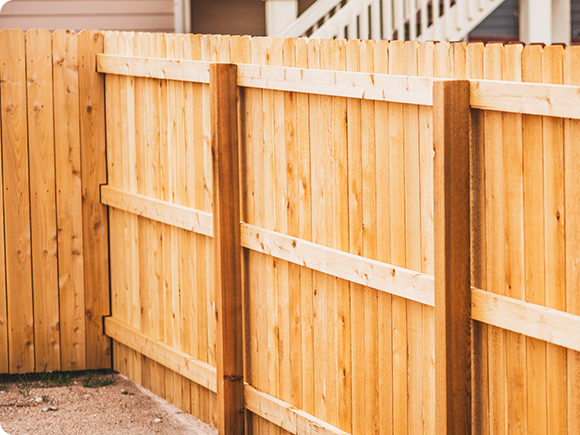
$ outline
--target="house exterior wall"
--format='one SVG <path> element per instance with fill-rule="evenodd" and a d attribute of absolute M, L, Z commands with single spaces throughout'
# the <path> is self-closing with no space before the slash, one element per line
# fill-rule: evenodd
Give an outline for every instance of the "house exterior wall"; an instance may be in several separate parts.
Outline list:
<path fill-rule="evenodd" d="M 88 29 L 163 32 L 174 32 L 174 5 L 173 0 L 45 0 L 38 1 L 22 0 L 12 0 L 2 7 L 0 14 L 0 29 L 7 28 L 13 28 L 25 30 L 36 28 L 47 29 L 53 31 L 58 29 L 77 30 Z"/>
<path fill-rule="evenodd" d="M 261 0 L 191 0 L 191 28 L 193 33 L 212 34 L 248 35 L 255 36 L 266 36 L 265 2 Z"/>

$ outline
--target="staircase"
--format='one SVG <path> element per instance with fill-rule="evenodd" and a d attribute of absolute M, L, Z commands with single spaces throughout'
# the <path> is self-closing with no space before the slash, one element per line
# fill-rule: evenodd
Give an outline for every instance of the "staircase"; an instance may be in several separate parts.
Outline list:
<path fill-rule="evenodd" d="M 473 29 L 501 4 L 504 0 L 318 0 L 278 36 L 287 37 L 334 38 L 360 39 L 419 40 L 459 41 L 465 39 L 469 33 Z"/>

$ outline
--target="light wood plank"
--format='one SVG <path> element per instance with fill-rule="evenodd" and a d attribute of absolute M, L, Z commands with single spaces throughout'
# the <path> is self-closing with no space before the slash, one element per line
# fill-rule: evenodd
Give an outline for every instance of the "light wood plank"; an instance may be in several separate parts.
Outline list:
<path fill-rule="evenodd" d="M 128 191 L 137 192 L 137 185 L 136 164 L 137 160 L 136 139 L 135 79 L 131 77 L 120 78 L 120 117 L 121 141 L 120 152 L 122 171 L 121 187 Z M 123 233 L 124 241 L 122 247 L 127 263 L 131 265 L 129 272 L 125 271 L 126 281 L 126 313 L 128 324 L 134 327 L 139 327 L 140 321 L 139 278 L 138 227 L 139 217 L 130 213 L 123 213 Z M 132 349 L 123 346 L 127 361 L 126 366 L 130 377 L 138 383 L 141 378 L 141 357 Z M 118 49 L 120 54 L 132 54 L 134 47 L 134 33 L 122 32 L 119 36 Z"/>
<path fill-rule="evenodd" d="M 506 258 L 505 281 L 506 295 L 515 298 L 525 300 L 524 245 L 524 204 L 523 173 L 523 148 L 522 115 L 511 113 L 503 113 L 503 141 L 506 145 L 503 150 L 505 191 L 505 242 Z M 506 336 L 507 358 L 506 356 L 508 389 L 508 426 L 513 434 L 527 434 L 527 409 L 526 402 L 520 399 L 527 396 L 526 385 L 526 339 L 521 335 L 508 332 Z M 519 45 L 513 44 L 505 47 L 503 54 L 502 78 L 511 82 L 520 82 L 522 78 L 521 56 L 523 47 Z"/>
<path fill-rule="evenodd" d="M 375 103 L 375 134 L 376 160 L 383 163 L 376 165 L 376 197 L 377 221 L 381 223 L 377 228 L 377 260 L 389 263 L 391 259 L 390 173 L 389 146 L 389 104 L 384 102 Z M 379 407 L 381 411 L 379 415 L 379 427 L 380 433 L 393 434 L 393 385 L 392 366 L 393 362 L 392 331 L 392 295 L 381 291 L 378 295 L 378 304 L 379 358 L 378 363 L 379 377 L 378 381 L 379 395 Z M 388 73 L 388 53 L 389 43 L 385 41 L 376 41 L 374 53 L 375 57 L 374 70 L 378 73 Z"/>
<path fill-rule="evenodd" d="M 34 350 L 34 325 L 33 310 L 30 219 L 27 126 L 26 74 L 25 41 L 24 34 L 18 30 L 1 30 L 0 35 L 0 79 L 2 131 L 2 155 L 4 194 L 4 211 L 7 303 L 8 321 L 9 365 L 10 373 L 31 372 L 35 370 Z"/>
<path fill-rule="evenodd" d="M 110 341 L 102 332 L 102 317 L 110 314 L 108 300 L 109 291 L 108 244 L 108 220 L 106 206 L 100 205 L 100 184 L 106 184 L 106 155 L 104 105 L 104 80 L 96 71 L 96 54 L 103 51 L 103 34 L 93 31 L 84 31 L 79 34 L 79 51 L 80 69 L 79 73 L 80 97 L 81 168 L 83 192 L 83 233 L 85 272 L 85 303 L 87 319 L 86 328 L 87 333 L 86 338 L 87 347 L 86 360 L 88 369 L 110 368 Z"/>
<path fill-rule="evenodd" d="M 324 158 L 327 147 L 328 136 L 324 131 L 327 124 L 325 113 L 323 113 L 323 98 L 319 95 L 309 95 L 310 113 L 309 125 L 310 135 L 311 178 L 312 220 L 312 239 L 315 243 L 324 244 L 326 235 L 324 223 L 326 203 L 325 199 L 324 174 L 325 163 Z M 325 420 L 326 404 L 325 383 L 326 375 L 325 356 L 326 342 L 325 301 L 326 297 L 325 276 L 314 271 L 313 276 L 313 317 L 312 321 L 314 350 L 313 355 L 314 382 L 313 387 L 314 415 Z M 308 57 L 309 67 L 319 69 L 321 68 L 321 56 L 323 40 L 312 40 L 308 46 Z M 325 49 L 326 53 L 327 41 Z"/>
<path fill-rule="evenodd" d="M 140 216 L 162 223 L 209 237 L 213 237 L 213 215 L 209 213 L 197 210 L 172 203 L 152 198 L 141 194 L 126 192 L 110 186 L 101 186 L 101 203 Z"/>
<path fill-rule="evenodd" d="M 333 160 L 333 184 L 328 188 L 334 193 L 333 214 L 333 247 L 346 252 L 349 248 L 349 202 L 348 165 L 346 164 L 348 156 L 348 140 L 347 125 L 344 121 L 347 115 L 347 100 L 342 98 L 333 98 L 333 140 L 334 148 L 332 156 Z M 350 431 L 352 426 L 352 383 L 351 368 L 352 364 L 351 349 L 350 282 L 338 279 L 336 283 L 336 313 L 334 319 L 335 336 L 337 341 L 337 402 L 336 411 L 338 415 L 337 426 L 346 431 Z M 347 40 L 335 40 L 332 57 L 334 70 L 346 70 Z"/>
<path fill-rule="evenodd" d="M 217 391 L 216 376 L 216 369 L 213 367 L 181 351 L 170 346 L 163 342 L 128 325 L 123 324 L 116 319 L 108 316 L 105 320 L 105 330 L 107 335 L 117 341 L 137 351 L 151 360 L 155 361 L 206 388 L 213 392 Z"/>
<path fill-rule="evenodd" d="M 361 191 L 362 207 L 362 252 L 365 257 L 377 260 L 377 236 L 378 226 L 376 201 L 377 203 L 376 180 L 377 167 L 376 152 L 376 132 L 375 103 L 371 101 L 361 101 L 361 151 L 362 187 Z M 378 313 L 378 291 L 365 286 L 364 291 L 365 369 L 365 421 L 367 433 L 371 433 L 379 428 L 379 417 L 381 411 L 379 407 L 379 382 Z M 366 41 L 361 44 L 360 63 L 360 72 L 374 73 L 374 59 L 375 41 Z"/>
<path fill-rule="evenodd" d="M 300 183 L 298 169 L 298 143 L 297 132 L 299 127 L 297 121 L 297 105 L 298 95 L 291 93 L 284 93 L 285 127 L 285 153 L 287 169 L 283 170 L 287 175 L 286 179 L 287 211 L 287 230 L 289 235 L 296 237 L 300 235 L 300 208 L 299 199 Z M 288 266 L 288 285 L 291 289 L 289 297 L 289 368 L 288 372 L 290 375 L 289 384 L 290 389 L 287 401 L 297 407 L 302 407 L 302 326 L 301 322 L 302 312 L 301 300 L 302 294 L 300 283 L 300 266 L 291 262 Z M 288 37 L 284 42 L 284 65 L 292 67 L 296 65 L 296 40 Z"/>
<path fill-rule="evenodd" d="M 512 298 L 473 288 L 472 293 L 472 315 L 474 319 L 497 327 L 548 342 L 553 345 L 566 347 L 577 351 L 580 346 L 580 339 L 575 332 L 580 324 L 580 317 L 566 312 L 522 301 Z"/>
<path fill-rule="evenodd" d="M 272 67 L 253 65 L 241 66 L 238 81 L 238 86 L 333 96 L 379 101 L 389 101 L 409 104 L 432 105 L 432 80 L 418 77 L 410 77 L 402 75 L 376 74 L 354 71 L 343 72 L 337 71 L 323 71 L 318 67 L 309 69 Z"/>
<path fill-rule="evenodd" d="M 563 311 L 566 309 L 566 267 L 565 208 L 564 125 L 563 120 L 545 117 L 543 121 L 543 132 L 544 150 L 543 154 L 544 196 L 544 217 L 546 288 L 546 306 Z M 566 376 L 567 358 L 566 351 L 551 344 L 547 344 L 547 411 L 548 433 L 565 433 L 567 424 L 567 380 Z M 564 48 L 560 46 L 545 47 L 542 58 L 542 79 L 544 83 L 561 84 L 563 76 L 563 56 Z"/>
<path fill-rule="evenodd" d="M 421 272 L 428 274 L 434 274 L 434 234 L 433 211 L 434 205 L 433 190 L 433 130 L 432 126 L 433 114 L 432 108 L 421 106 L 419 110 L 419 151 L 420 213 L 421 251 L 420 255 L 421 265 Z M 429 307 L 423 306 L 421 323 L 422 353 L 421 363 L 422 371 L 422 416 L 421 420 L 423 433 L 433 433 L 435 429 L 435 348 L 434 331 L 435 327 L 434 310 Z M 421 76 L 433 76 L 434 44 L 429 42 L 420 44 L 418 48 L 417 73 Z"/>
<path fill-rule="evenodd" d="M 302 94 L 296 94 L 297 106 L 297 133 L 299 192 L 299 227 L 300 237 L 306 240 L 312 240 L 312 228 L 311 224 L 312 210 L 311 200 L 312 196 L 311 185 L 311 155 L 309 133 L 309 96 Z M 312 330 L 313 286 L 313 274 L 311 270 L 301 267 L 300 272 L 301 304 L 302 354 L 302 409 L 310 413 L 314 413 L 313 392 L 313 354 L 314 350 Z M 301 38 L 296 41 L 296 67 L 308 68 L 308 39 Z"/>
<path fill-rule="evenodd" d="M 105 76 L 106 122 L 107 154 L 107 174 L 109 183 L 119 186 L 122 180 L 121 145 L 121 106 L 119 98 L 120 83 L 120 77 L 112 75 Z M 111 314 L 123 322 L 127 321 L 126 311 L 127 279 L 126 269 L 125 250 L 119 242 L 110 247 L 111 281 Z M 109 214 L 110 238 L 115 242 L 123 240 L 121 220 L 125 214 L 117 210 L 111 210 Z M 105 32 L 104 50 L 110 52 L 119 52 L 119 32 Z M 119 370 L 123 370 L 124 360 L 120 343 L 113 342 L 113 366 Z"/>
<path fill-rule="evenodd" d="M 505 210 L 503 164 L 503 121 L 502 114 L 498 112 L 486 111 L 484 115 L 484 146 L 485 150 L 486 186 L 487 259 L 487 290 L 498 294 L 505 295 L 505 239 L 504 235 L 505 227 Z M 489 378 L 490 433 L 501 435 L 507 433 L 507 388 L 506 357 L 506 332 L 495 327 L 488 329 L 488 372 L 495 374 Z M 491 79 L 501 79 L 503 46 L 499 44 L 487 44 L 484 53 L 484 78 Z"/>
<path fill-rule="evenodd" d="M 147 78 L 152 78 L 209 84 L 209 62 L 196 61 L 177 59 L 167 59 L 150 57 L 127 56 L 108 54 L 99 54 L 97 57 L 97 66 L 98 72 L 102 73 Z"/>
<path fill-rule="evenodd" d="M 54 112 L 55 139 L 56 193 L 58 228 L 58 257 L 60 314 L 61 370 L 83 370 L 86 365 L 84 303 L 84 283 L 82 199 L 80 142 L 79 127 L 78 36 L 72 31 L 56 31 L 52 38 L 53 60 L 53 80 L 54 106 L 60 108 Z"/>
<path fill-rule="evenodd" d="M 543 154 L 543 124 L 541 116 L 523 115 L 523 133 L 524 147 L 523 151 L 524 165 L 524 232 L 526 301 L 536 304 L 545 306 L 546 297 L 545 280 L 545 259 L 543 253 L 545 249 L 544 222 L 544 191 Z M 534 338 L 528 338 L 526 342 L 527 357 L 527 389 L 528 431 L 532 434 L 547 434 L 547 394 L 546 361 L 546 343 Z M 542 83 L 542 70 L 541 66 L 543 48 L 538 45 L 525 46 L 522 55 L 522 81 Z"/>
<path fill-rule="evenodd" d="M 579 133 L 580 125 L 579 121 L 565 120 L 565 169 L 566 243 L 566 311 L 576 315 L 580 315 L 580 297 L 573 289 L 578 288 L 579 276 L 578 260 L 580 233 L 579 235 L 580 225 L 579 216 L 580 208 L 580 195 L 578 173 L 574 168 L 573 162 L 579 160 L 578 148 L 575 144 Z M 568 433 L 580 432 L 580 353 L 570 350 L 567 355 L 568 403 Z M 577 47 L 568 47 L 564 54 L 563 83 L 576 85 L 580 84 L 579 66 L 580 58 L 580 52 Z"/>
<path fill-rule="evenodd" d="M 290 433 L 298 435 L 315 434 L 328 435 L 332 434 L 339 435 L 347 435 L 347 433 L 321 420 L 310 414 L 296 408 L 285 402 L 257 390 L 251 386 L 246 384 L 245 389 L 245 398 L 246 408 L 252 412 L 281 427 Z"/>
<path fill-rule="evenodd" d="M 470 103 L 473 108 L 525 114 L 570 118 L 580 119 L 580 88 L 576 86 L 553 85 L 530 83 L 511 83 L 487 80 L 470 80 Z"/>
<path fill-rule="evenodd" d="M 399 75 L 361 73 L 355 72 L 325 71 L 318 68 L 310 69 L 263 65 L 247 65 L 239 64 L 238 85 L 242 87 L 344 97 L 380 101 L 389 101 L 409 104 L 432 105 L 432 79 Z M 130 56 L 98 55 L 98 71 L 102 73 L 203 83 L 209 83 L 209 63 L 199 62 Z"/>
<path fill-rule="evenodd" d="M 420 164 L 420 138 L 419 107 L 412 105 L 403 106 L 404 114 L 405 194 L 406 220 L 406 267 L 420 272 L 422 264 L 421 243 L 421 187 Z M 422 308 L 420 304 L 407 301 L 408 371 L 408 389 L 409 393 L 408 404 L 409 413 L 408 434 L 421 434 L 423 430 L 422 417 L 422 366 L 423 362 L 422 351 Z M 407 41 L 404 45 L 403 56 L 404 72 L 411 76 L 418 75 L 418 41 Z"/>
<path fill-rule="evenodd" d="M 60 370 L 60 347 L 58 293 L 58 271 L 55 166 L 52 84 L 52 39 L 49 31 L 31 30 L 26 33 L 27 94 L 28 112 L 28 145 L 34 152 L 29 153 L 30 181 L 30 199 L 31 223 L 33 288 L 43 290 L 34 292 L 35 352 L 35 364 L 38 371 L 45 370 L 49 371 Z"/>
<path fill-rule="evenodd" d="M 404 140 L 404 110 L 402 104 L 389 104 L 389 144 L 390 180 L 391 220 L 391 263 L 400 267 L 406 267 L 406 238 L 405 227 L 406 217 L 405 212 L 406 208 L 405 183 Z M 408 363 L 407 318 L 407 300 L 395 296 L 392 300 L 393 392 L 393 434 L 406 434 L 408 429 Z M 389 44 L 389 73 L 394 74 L 403 74 L 403 55 L 404 43 L 400 41 L 394 41 Z"/>
<path fill-rule="evenodd" d="M 349 233 L 349 253 L 360 256 L 363 254 L 362 195 L 362 157 L 361 134 L 361 101 L 347 100 L 347 137 L 348 153 L 347 157 L 348 165 Z M 351 339 L 351 358 L 352 366 L 351 370 L 352 382 L 352 433 L 356 435 L 364 433 L 366 429 L 365 418 L 365 372 L 364 299 L 364 288 L 359 284 L 350 284 Z M 347 52 L 346 67 L 349 72 L 360 72 L 360 63 L 361 41 L 351 39 L 347 44 Z"/>

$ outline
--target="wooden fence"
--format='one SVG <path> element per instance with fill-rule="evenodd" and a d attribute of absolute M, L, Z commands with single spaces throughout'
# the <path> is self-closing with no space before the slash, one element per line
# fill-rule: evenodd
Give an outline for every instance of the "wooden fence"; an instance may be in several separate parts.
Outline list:
<path fill-rule="evenodd" d="M 115 367 L 211 424 L 236 424 L 236 397 L 245 397 L 247 432 L 336 433 L 450 433 L 488 433 L 575 433 L 580 431 L 579 352 L 580 298 L 575 290 L 578 284 L 578 183 L 575 164 L 580 51 L 576 47 L 389 42 L 109 33 L 97 68 L 107 74 L 109 184 L 102 189 L 102 202 L 111 206 L 111 236 L 113 317 L 106 320 L 106 331 L 115 341 Z M 236 274 L 215 273 L 213 257 L 236 264 L 219 241 L 237 232 L 221 224 L 225 212 L 234 221 L 237 207 L 223 208 L 216 242 L 212 238 L 212 213 L 224 194 L 213 181 L 236 176 L 212 165 L 212 134 L 214 159 L 223 158 L 217 119 L 231 119 L 231 108 L 238 106 L 241 273 L 242 320 L 223 314 L 234 313 Z M 209 78 L 210 62 L 236 62 L 238 102 Z M 220 322 L 243 325 L 243 352 L 230 345 Z M 575 85 L 570 87 L 492 82 L 483 79 Z M 430 78 L 470 79 L 469 85 L 435 82 Z M 210 102 L 212 92 L 229 103 L 215 107 Z M 243 358 L 245 388 L 236 368 Z M 470 159 L 458 152 L 469 141 Z"/>
<path fill-rule="evenodd" d="M 48 31 L 2 30 L 0 34 L 0 91 L 2 176 L 0 183 L 0 373 L 109 368 L 111 364 L 109 339 L 103 335 L 102 317 L 109 314 L 108 230 L 107 209 L 99 201 L 99 186 L 106 182 L 104 111 L 104 80 L 95 70 L 95 54 L 102 51 L 104 38 L 100 32 L 84 31 L 78 35 L 73 32 L 58 31 L 51 35 Z"/>
<path fill-rule="evenodd" d="M 102 232 L 106 217 L 94 218 L 103 208 L 94 203 L 101 183 L 100 202 L 109 206 L 110 298 L 112 316 L 105 319 L 105 333 L 113 339 L 113 367 L 226 433 L 239 433 L 243 422 L 247 433 L 469 433 L 580 433 L 580 297 L 578 293 L 580 242 L 580 181 L 578 171 L 580 56 L 579 47 L 500 45 L 288 39 L 105 32 L 103 55 L 97 55 L 96 66 L 105 75 L 106 123 L 99 113 L 103 78 L 93 71 L 101 33 L 90 33 L 95 49 L 80 62 L 80 129 L 83 175 L 96 172 L 82 203 L 93 213 L 85 232 Z M 10 80 L 1 74 L 6 276 L 13 270 L 8 216 L 18 210 L 6 184 L 18 185 L 7 165 L 7 112 Z M 85 286 L 108 279 L 106 250 L 84 233 Z M 7 280 L 8 320 L 18 312 L 10 298 L 20 290 Z M 108 179 L 97 169 L 104 160 L 102 141 L 106 130 Z M 54 118 L 62 115 L 55 69 Z M 96 138 L 85 153 L 83 138 Z M 97 324 L 91 309 L 85 321 Z M 0 33 L 24 40 L 22 33 Z M 216 62 L 233 62 L 236 66 L 215 66 Z M 83 67 L 89 78 L 82 87 Z"/>

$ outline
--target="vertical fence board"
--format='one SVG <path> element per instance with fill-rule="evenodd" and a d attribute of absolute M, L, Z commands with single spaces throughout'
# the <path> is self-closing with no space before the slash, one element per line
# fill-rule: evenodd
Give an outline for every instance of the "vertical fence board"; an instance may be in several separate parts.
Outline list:
<path fill-rule="evenodd" d="M 540 305 L 546 305 L 545 274 L 544 202 L 543 137 L 542 116 L 524 115 L 522 120 L 524 147 L 523 151 L 524 185 L 524 199 L 525 281 L 526 301 Z M 528 337 L 526 341 L 527 375 L 527 387 L 528 433 L 533 434 L 547 434 L 547 404 L 546 343 L 536 339 Z M 522 55 L 522 81 L 542 83 L 542 56 L 543 48 L 538 45 L 525 46 Z"/>
<path fill-rule="evenodd" d="M 405 178 L 404 121 L 404 108 L 402 104 L 396 103 L 389 103 L 389 110 L 390 184 L 391 204 L 391 263 L 400 267 L 406 267 L 406 235 L 405 231 L 406 215 Z M 408 432 L 408 356 L 407 323 L 407 300 L 394 296 L 392 300 L 392 333 L 393 355 L 393 433 L 404 434 Z M 400 41 L 394 41 L 389 44 L 389 74 L 404 74 L 404 66 L 403 59 L 404 43 Z"/>
<path fill-rule="evenodd" d="M 433 184 L 433 111 L 431 107 L 419 106 L 419 172 L 420 191 L 421 271 L 430 275 L 434 275 L 434 261 Z M 422 403 L 422 430 L 424 434 L 434 433 L 435 427 L 435 377 L 434 356 L 435 352 L 434 331 L 434 308 L 422 305 L 421 310 L 422 357 L 420 363 L 422 367 Z M 434 43 L 421 43 L 418 48 L 417 72 L 419 76 L 433 77 Z"/>
<path fill-rule="evenodd" d="M 31 242 L 29 187 L 26 84 L 25 67 L 25 35 L 19 30 L 1 30 L 0 35 L 0 85 L 2 112 L 2 161 L 4 192 L 4 202 L 6 270 L 9 356 L 10 373 L 30 372 L 35 370 L 34 349 L 34 323 L 32 285 Z"/>
<path fill-rule="evenodd" d="M 290 375 L 288 396 L 286 400 L 298 408 L 302 408 L 302 329 L 301 320 L 302 314 L 301 299 L 302 293 L 300 285 L 300 266 L 295 264 L 288 264 L 289 310 L 289 343 L 288 352 L 289 364 L 288 371 L 284 371 L 282 376 Z M 286 167 L 282 172 L 286 174 L 287 216 L 287 230 L 289 235 L 299 238 L 300 232 L 299 183 L 298 162 L 298 147 L 297 132 L 298 128 L 297 117 L 297 101 L 298 97 L 296 93 L 284 93 L 285 131 L 285 145 Z M 292 67 L 296 66 L 296 40 L 288 37 L 284 42 L 284 66 Z"/>
<path fill-rule="evenodd" d="M 320 187 L 321 194 L 320 201 L 324 204 L 321 208 L 321 213 L 316 226 L 319 240 L 324 245 L 334 247 L 334 236 L 336 229 L 332 224 L 334 217 L 334 158 L 333 124 L 334 106 L 334 97 L 321 96 L 321 112 L 318 118 L 320 140 L 317 146 L 321 160 L 316 165 L 322 176 L 317 182 Z M 338 422 L 337 371 L 337 349 L 336 332 L 334 327 L 337 313 L 337 293 L 336 278 L 322 275 L 321 282 L 323 288 L 321 300 L 322 327 L 325 346 L 322 360 L 324 376 L 323 389 L 324 404 L 323 409 L 324 420 L 336 426 Z M 333 69 L 334 40 L 322 40 L 320 48 L 320 68 L 327 70 Z"/>
<path fill-rule="evenodd" d="M 343 98 L 333 98 L 333 132 L 334 148 L 333 153 L 334 181 L 331 189 L 334 193 L 333 226 L 335 228 L 333 246 L 345 252 L 349 252 L 349 211 L 348 156 L 348 137 L 347 126 L 344 121 L 347 115 L 347 100 Z M 337 426 L 347 432 L 352 432 L 352 411 L 351 338 L 350 283 L 344 280 L 336 279 L 336 299 L 337 309 L 334 321 L 335 335 L 337 342 L 337 409 L 338 415 Z M 347 40 L 335 40 L 332 58 L 333 69 L 342 71 L 346 70 Z"/>
<path fill-rule="evenodd" d="M 502 152 L 503 147 L 502 136 L 502 113 L 486 111 L 484 115 L 485 141 L 486 193 L 488 200 L 488 206 L 486 210 L 488 226 L 487 237 L 487 263 L 488 285 L 489 291 L 505 295 L 505 251 L 504 247 L 505 215 L 504 182 Z M 489 373 L 495 374 L 489 378 L 490 428 L 492 433 L 502 434 L 507 433 L 507 390 L 506 357 L 506 331 L 495 327 L 489 326 L 488 330 L 489 348 Z M 501 79 L 503 46 L 499 44 L 488 44 L 484 53 L 484 79 Z"/>
<path fill-rule="evenodd" d="M 357 255 L 362 255 L 363 246 L 362 219 L 362 157 L 361 134 L 361 101 L 348 99 L 347 104 L 348 173 L 349 187 L 349 244 L 350 252 Z M 364 290 L 362 285 L 351 283 L 350 307 L 351 313 L 351 349 L 352 367 L 351 371 L 352 381 L 352 433 L 356 435 L 365 433 L 365 369 Z M 346 65 L 347 71 L 358 72 L 360 68 L 360 40 L 347 41 L 347 54 Z"/>
<path fill-rule="evenodd" d="M 83 370 L 86 366 L 85 325 L 84 314 L 84 270 L 81 168 L 79 125 L 79 74 L 78 37 L 73 31 L 56 31 L 52 38 L 53 59 L 54 119 L 58 239 L 58 260 L 60 307 L 60 328 L 61 370 Z"/>
<path fill-rule="evenodd" d="M 323 188 L 322 184 L 323 178 L 322 174 L 324 166 L 322 162 L 324 142 L 321 132 L 322 103 L 320 95 L 309 95 L 309 126 L 311 169 L 311 196 L 312 204 L 311 208 L 312 216 L 311 229 L 313 242 L 323 244 L 324 228 L 320 223 L 324 216 Z M 325 371 L 324 349 L 326 344 L 324 334 L 324 275 L 313 270 L 312 308 L 313 312 L 312 318 L 313 340 L 314 347 L 313 354 L 313 402 L 314 406 L 313 413 L 323 419 L 324 415 L 325 399 L 324 393 Z M 321 40 L 313 40 L 308 43 L 308 63 L 310 67 L 321 69 L 320 58 Z"/>
<path fill-rule="evenodd" d="M 471 169 L 471 237 L 472 241 L 471 262 L 471 274 L 472 285 L 483 289 L 487 289 L 486 256 L 486 185 L 484 135 L 483 125 L 484 119 L 484 111 L 472 110 L 471 116 L 472 124 L 471 151 L 470 159 Z M 489 434 L 489 397 L 488 374 L 488 326 L 473 320 L 472 325 L 472 425 L 474 434 Z M 483 61 L 484 45 L 479 43 L 467 45 L 466 52 L 466 78 L 471 79 L 483 79 Z"/>
<path fill-rule="evenodd" d="M 503 172 L 505 184 L 505 240 L 504 244 L 506 252 L 505 281 L 506 295 L 521 300 L 525 300 L 524 245 L 524 211 L 522 115 L 507 113 L 503 113 Z M 508 433 L 521 434 L 527 433 L 527 413 L 526 402 L 521 398 L 527 396 L 526 385 L 526 355 L 525 336 L 509 331 L 506 334 L 508 398 Z M 503 57 L 502 80 L 521 81 L 522 70 L 521 65 L 522 45 L 507 45 L 504 50 Z"/>
<path fill-rule="evenodd" d="M 297 94 L 297 129 L 298 161 L 299 193 L 300 237 L 306 240 L 312 240 L 312 230 L 311 221 L 312 217 L 311 149 L 308 120 L 310 116 L 309 95 Z M 314 351 L 313 330 L 313 271 L 302 267 L 300 271 L 301 305 L 302 315 L 301 319 L 302 339 L 302 409 L 310 413 L 314 413 L 313 374 L 313 355 Z M 296 67 L 305 68 L 309 67 L 308 46 L 308 39 L 301 38 L 296 41 Z"/>
<path fill-rule="evenodd" d="M 96 54 L 103 52 L 103 34 L 92 31 L 84 31 L 79 34 L 79 53 L 80 69 L 79 73 L 80 95 L 80 114 L 81 156 L 83 195 L 84 251 L 85 269 L 86 338 L 87 346 L 86 360 L 88 369 L 110 367 L 110 340 L 103 334 L 102 317 L 109 314 L 108 225 L 107 208 L 100 204 L 100 184 L 106 184 L 106 156 L 103 77 L 96 72 Z"/>
<path fill-rule="evenodd" d="M 580 184 L 579 173 L 576 169 L 574 163 L 580 161 L 579 148 L 577 144 L 577 139 L 580 135 L 580 122 L 576 120 L 565 120 L 565 160 L 565 171 L 566 243 L 566 288 L 567 294 L 566 311 L 576 315 L 580 315 L 580 297 L 577 290 L 580 280 L 579 256 L 580 252 Z M 568 371 L 567 375 L 568 385 L 568 425 L 567 429 L 569 434 L 580 432 L 580 352 L 568 350 L 567 355 Z M 568 47 L 564 55 L 563 84 L 580 86 L 580 52 L 579 47 Z"/>
<path fill-rule="evenodd" d="M 123 169 L 121 155 L 123 147 L 122 143 L 120 85 L 121 77 L 116 75 L 105 75 L 105 81 L 106 115 L 107 163 L 108 184 L 112 186 L 122 188 Z M 116 209 L 109 209 L 109 225 L 110 239 L 116 242 L 109 249 L 110 254 L 111 292 L 111 315 L 127 324 L 127 295 L 129 290 L 127 279 L 129 275 L 126 271 L 128 267 L 125 247 L 117 241 L 125 239 L 123 232 L 123 221 L 124 212 Z M 120 53 L 119 46 L 119 32 L 105 32 L 104 49 L 105 53 Z M 125 356 L 118 343 L 112 342 L 113 365 L 121 372 L 126 372 L 125 361 Z"/>
<path fill-rule="evenodd" d="M 33 288 L 38 289 L 34 294 L 35 344 L 35 365 L 37 369 L 49 371 L 60 370 L 60 339 L 59 332 L 57 235 L 55 189 L 55 164 L 53 119 L 51 34 L 47 31 L 31 30 L 25 34 L 26 43 L 28 116 L 28 132 L 30 183 L 30 204 L 31 220 Z"/>
<path fill-rule="evenodd" d="M 391 262 L 391 254 L 390 167 L 389 132 L 389 103 L 383 102 L 375 102 L 375 136 L 376 174 L 376 202 L 377 224 L 377 260 L 389 263 Z M 379 352 L 378 365 L 379 377 L 378 381 L 379 395 L 379 429 L 381 434 L 393 434 L 393 387 L 392 366 L 393 362 L 392 331 L 392 296 L 384 292 L 378 292 L 378 348 Z M 389 42 L 384 41 L 376 41 L 374 55 L 374 72 L 379 73 L 388 73 Z"/>
<path fill-rule="evenodd" d="M 361 101 L 361 158 L 362 180 L 361 186 L 362 224 L 362 252 L 365 257 L 375 259 L 377 258 L 377 230 L 378 224 L 376 210 L 376 172 L 375 103 L 371 101 Z M 374 289 L 364 287 L 364 294 L 365 366 L 365 420 L 367 433 L 372 433 L 377 431 L 379 427 L 379 417 L 378 362 L 378 292 Z M 366 41 L 361 44 L 360 65 L 360 72 L 374 72 L 374 59 L 375 41 Z"/>
<path fill-rule="evenodd" d="M 562 118 L 543 117 L 544 155 L 544 214 L 545 236 L 546 286 L 546 306 L 564 311 L 566 307 L 565 221 L 564 196 L 564 126 Z M 547 351 L 548 433 L 566 433 L 567 411 L 566 349 L 547 343 Z M 563 78 L 562 67 L 564 50 L 562 46 L 551 46 L 544 49 L 542 63 L 542 79 L 544 83 L 561 84 Z"/>
<path fill-rule="evenodd" d="M 421 210 L 420 195 L 421 191 L 420 180 L 420 153 L 419 144 L 420 138 L 419 107 L 414 105 L 404 105 L 404 141 L 406 217 L 405 231 L 406 241 L 406 267 L 420 272 L 422 263 L 421 254 Z M 422 434 L 422 348 L 422 309 L 421 304 L 407 300 L 408 368 L 408 408 L 409 412 L 408 427 L 408 434 Z M 404 73 L 411 76 L 416 76 L 418 72 L 418 41 L 407 41 L 404 45 L 403 55 Z"/>

